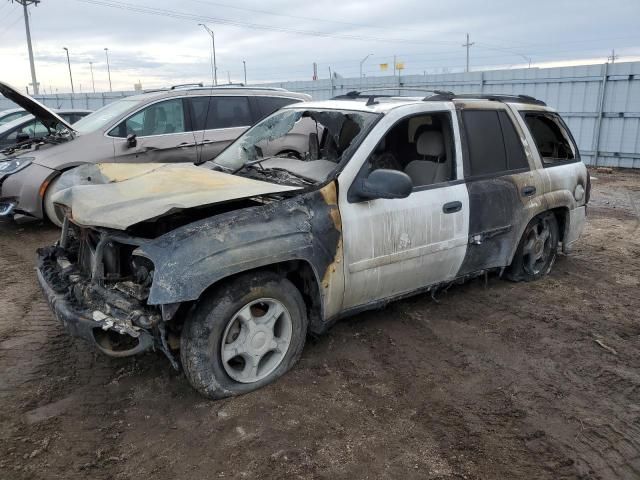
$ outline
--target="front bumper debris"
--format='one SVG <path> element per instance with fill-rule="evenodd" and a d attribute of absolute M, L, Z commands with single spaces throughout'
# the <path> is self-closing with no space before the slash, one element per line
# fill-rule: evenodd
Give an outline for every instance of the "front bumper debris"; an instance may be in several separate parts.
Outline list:
<path fill-rule="evenodd" d="M 109 305 L 105 303 L 106 308 L 95 308 L 81 304 L 74 297 L 74 289 L 84 282 L 75 275 L 68 275 L 76 282 L 55 281 L 64 278 L 63 271 L 68 268 L 63 257 L 56 257 L 56 247 L 49 247 L 38 250 L 38 263 L 37 274 L 39 283 L 53 312 L 65 329 L 70 335 L 84 339 L 105 354 L 114 357 L 124 357 L 138 354 L 154 347 L 155 341 L 154 336 L 148 331 L 133 324 L 129 316 L 111 311 Z M 105 291 L 92 291 L 86 294 L 98 296 Z M 89 284 L 86 289 L 92 288 Z"/>

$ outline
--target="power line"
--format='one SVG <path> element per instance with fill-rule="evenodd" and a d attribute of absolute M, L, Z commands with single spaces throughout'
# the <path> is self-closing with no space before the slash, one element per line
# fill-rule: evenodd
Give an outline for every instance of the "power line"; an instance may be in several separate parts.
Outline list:
<path fill-rule="evenodd" d="M 438 44 L 453 45 L 453 42 L 425 41 L 414 41 L 404 39 L 335 33 L 296 29 L 271 25 L 259 24 L 239 21 L 225 18 L 208 16 L 195 14 L 190 13 L 131 4 L 114 0 L 76 0 L 76 1 L 89 4 L 97 5 L 155 15 L 178 19 L 200 22 L 206 22 L 239 27 L 265 30 L 286 33 L 292 33 L 309 36 L 339 38 L 352 40 L 371 41 L 390 43 L 397 43 L 421 45 L 430 44 Z"/>
<path fill-rule="evenodd" d="M 321 22 L 330 23 L 352 27 L 377 29 L 386 31 L 397 30 L 397 28 L 392 29 L 388 27 L 384 27 L 377 25 L 351 22 L 313 17 L 295 15 L 279 13 L 273 11 L 242 7 L 225 3 L 214 2 L 209 0 L 188 0 L 196 3 L 205 4 L 243 11 L 248 12 L 274 16 L 299 20 L 305 20 L 315 22 Z M 403 26 L 402 30 L 424 33 L 423 29 L 419 30 L 410 28 Z M 448 44 L 452 45 L 457 42 L 444 42 L 440 41 L 435 43 Z"/>

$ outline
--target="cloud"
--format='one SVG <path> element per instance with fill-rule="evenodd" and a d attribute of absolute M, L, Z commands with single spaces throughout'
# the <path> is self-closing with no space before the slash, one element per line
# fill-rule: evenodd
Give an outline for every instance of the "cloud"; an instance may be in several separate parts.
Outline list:
<path fill-rule="evenodd" d="M 70 91 L 64 46 L 69 48 L 75 85 L 86 91 L 91 87 L 91 61 L 97 90 L 108 90 L 104 49 L 108 46 L 114 89 L 130 89 L 139 79 L 145 88 L 196 81 L 211 81 L 211 39 L 197 23 L 206 23 L 215 30 L 219 78 L 243 81 L 242 60 L 246 61 L 249 81 L 303 80 L 312 78 L 312 62 L 318 63 L 320 76 L 327 77 L 329 68 L 345 76 L 358 76 L 362 58 L 372 53 L 363 66 L 366 76 L 381 75 L 379 63 L 392 63 L 394 56 L 405 63 L 405 74 L 464 69 L 464 34 L 469 32 L 475 45 L 471 48 L 471 67 L 524 65 L 529 57 L 537 64 L 578 60 L 603 61 L 613 47 L 623 58 L 640 54 L 635 22 L 640 16 L 640 2 L 633 0 L 615 0 L 600 2 L 541 0 L 530 2 L 461 0 L 446 2 L 426 2 L 422 0 L 403 0 L 392 2 L 380 0 L 356 1 L 320 0 L 312 3 L 287 0 L 230 2 L 233 0 L 184 0 L 178 3 L 165 0 L 98 0 L 98 4 L 77 0 L 46 0 L 30 10 L 38 79 L 47 90 Z M 29 83 L 30 78 L 24 30 L 18 3 L 0 4 L 0 78 L 20 87 Z M 119 4 L 119 8 L 104 6 L 99 3 Z"/>

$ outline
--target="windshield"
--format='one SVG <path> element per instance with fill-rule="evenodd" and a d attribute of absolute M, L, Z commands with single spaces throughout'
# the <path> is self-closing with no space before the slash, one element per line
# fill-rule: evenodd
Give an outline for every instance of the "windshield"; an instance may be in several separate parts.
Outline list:
<path fill-rule="evenodd" d="M 73 125 L 74 130 L 81 133 L 89 133 L 105 127 L 122 114 L 140 102 L 140 100 L 132 99 L 122 99 L 109 104 L 92 113 L 81 119 Z"/>
<path fill-rule="evenodd" d="M 278 111 L 257 124 L 246 132 L 218 156 L 214 159 L 214 163 L 230 171 L 251 170 L 252 175 L 273 176 L 268 171 L 285 171 L 314 183 L 326 180 L 330 174 L 342 161 L 347 159 L 366 134 L 379 115 L 375 113 L 343 110 L 306 110 L 302 108 L 292 108 Z"/>

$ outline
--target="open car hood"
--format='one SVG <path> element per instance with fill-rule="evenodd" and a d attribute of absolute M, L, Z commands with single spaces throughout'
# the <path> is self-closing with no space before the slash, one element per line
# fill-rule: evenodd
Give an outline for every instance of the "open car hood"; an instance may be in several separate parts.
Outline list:
<path fill-rule="evenodd" d="M 7 98 L 33 115 L 47 127 L 51 129 L 55 129 L 57 125 L 61 125 L 65 128 L 71 131 L 74 131 L 72 127 L 53 111 L 31 97 L 23 94 L 6 83 L 0 81 L 0 93 Z"/>
<path fill-rule="evenodd" d="M 56 186 L 57 192 L 52 198 L 53 202 L 71 209 L 71 217 L 75 223 L 82 225 L 104 227 L 122 230 L 141 222 L 154 219 L 180 210 L 262 195 L 296 190 L 301 188 L 270 183 L 207 169 L 189 164 L 138 164 L 107 163 L 84 165 L 63 174 Z"/>

